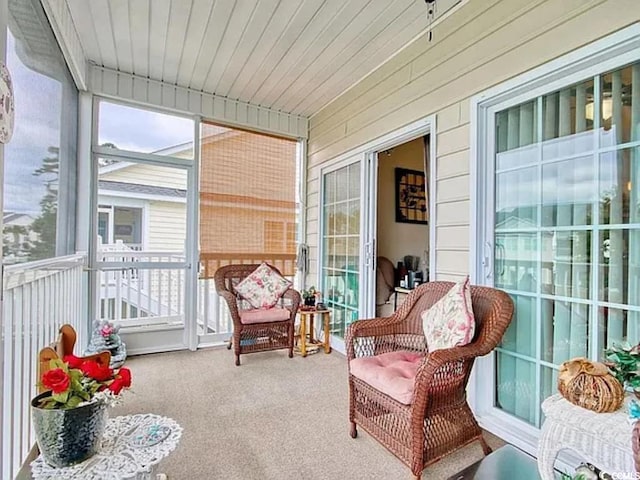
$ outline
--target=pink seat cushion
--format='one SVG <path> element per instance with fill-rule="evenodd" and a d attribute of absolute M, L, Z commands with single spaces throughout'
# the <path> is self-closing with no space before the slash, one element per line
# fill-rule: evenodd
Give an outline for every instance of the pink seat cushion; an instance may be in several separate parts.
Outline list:
<path fill-rule="evenodd" d="M 373 356 L 356 358 L 350 361 L 350 370 L 351 374 L 383 393 L 406 405 L 412 404 L 413 400 L 415 378 L 424 354 L 406 351 L 396 351 Z"/>
<path fill-rule="evenodd" d="M 275 307 L 273 308 L 265 308 L 245 310 L 241 310 L 239 312 L 241 323 L 246 324 L 253 324 L 257 323 L 281 321 L 288 320 L 290 317 L 290 311 L 287 309 L 279 307 Z"/>

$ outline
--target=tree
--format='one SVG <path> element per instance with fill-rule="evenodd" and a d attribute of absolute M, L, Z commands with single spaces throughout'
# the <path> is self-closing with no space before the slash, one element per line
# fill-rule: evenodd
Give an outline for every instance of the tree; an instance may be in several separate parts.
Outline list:
<path fill-rule="evenodd" d="M 21 225 L 5 225 L 3 229 L 4 233 L 3 238 L 3 256 L 10 264 L 21 260 L 19 259 L 24 256 L 24 252 L 29 249 L 29 244 L 27 234 L 27 229 Z"/>
<path fill-rule="evenodd" d="M 44 158 L 42 166 L 35 170 L 33 176 L 50 176 L 46 181 L 46 193 L 40 201 L 41 212 L 31 225 L 31 230 L 37 234 L 37 238 L 33 240 L 28 249 L 30 260 L 38 260 L 55 256 L 56 238 L 56 229 L 58 198 L 59 158 L 59 147 L 50 146 L 48 149 L 50 156 Z"/>
<path fill-rule="evenodd" d="M 48 149 L 49 156 L 43 158 L 42 165 L 33 172 L 33 176 L 47 176 L 45 181 L 46 189 L 46 193 L 40 201 L 40 206 L 41 210 L 39 215 L 33 222 L 30 229 L 37 234 L 37 238 L 31 242 L 31 244 L 26 246 L 26 250 L 29 255 L 30 261 L 54 257 L 56 253 L 56 234 L 58 199 L 58 183 L 60 167 L 59 152 L 59 148 L 51 145 Z M 118 160 L 107 159 L 101 166 L 112 164 L 117 162 Z M 117 148 L 113 143 L 106 143 L 101 145 L 110 147 Z"/>

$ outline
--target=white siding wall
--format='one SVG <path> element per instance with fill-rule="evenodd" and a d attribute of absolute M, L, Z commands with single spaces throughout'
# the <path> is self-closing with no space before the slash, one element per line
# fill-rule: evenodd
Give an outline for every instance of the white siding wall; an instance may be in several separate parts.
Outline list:
<path fill-rule="evenodd" d="M 154 201 L 149 203 L 147 236 L 146 245 L 147 250 L 154 251 L 167 251 L 184 252 L 185 246 L 186 218 L 186 205 L 184 204 L 165 202 L 158 202 Z"/>
<path fill-rule="evenodd" d="M 144 164 L 135 164 L 119 170 L 102 174 L 99 177 L 100 180 L 121 182 L 135 184 L 172 188 L 186 190 L 187 182 L 187 175 L 186 170 L 175 168 L 148 165 Z"/>
<path fill-rule="evenodd" d="M 311 246 L 312 254 L 317 255 L 318 174 L 320 166 L 337 156 L 428 115 L 437 114 L 436 241 L 436 278 L 457 280 L 469 271 L 470 180 L 470 144 L 469 100 L 473 95 L 635 22 L 640 20 L 638 0 L 471 0 L 434 29 L 432 43 L 424 39 L 417 41 L 310 119 L 307 203 L 309 218 L 307 241 Z M 309 274 L 315 279 L 315 270 Z"/>

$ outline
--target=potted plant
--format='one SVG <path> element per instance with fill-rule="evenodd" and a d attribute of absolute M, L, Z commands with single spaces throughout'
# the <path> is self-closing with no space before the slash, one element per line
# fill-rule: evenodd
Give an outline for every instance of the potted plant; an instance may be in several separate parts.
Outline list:
<path fill-rule="evenodd" d="M 48 390 L 31 400 L 34 429 L 39 449 L 45 461 L 55 467 L 63 467 L 84 461 L 96 453 L 100 445 L 107 419 L 107 406 L 115 404 L 123 389 L 131 386 L 131 373 L 126 367 L 115 371 L 108 366 L 102 366 L 93 360 L 87 361 L 69 354 L 63 360 L 55 359 L 50 361 L 50 369 L 43 374 L 38 385 Z"/>
<path fill-rule="evenodd" d="M 614 343 L 611 347 L 605 350 L 606 364 L 618 381 L 620 381 L 627 390 L 634 392 L 636 396 L 640 398 L 640 345 L 631 346 L 630 344 L 625 342 L 618 344 Z"/>
<path fill-rule="evenodd" d="M 301 294 L 304 301 L 304 306 L 315 306 L 317 298 L 320 296 L 320 292 L 316 290 L 314 286 L 311 286 L 307 289 L 302 290 Z"/>

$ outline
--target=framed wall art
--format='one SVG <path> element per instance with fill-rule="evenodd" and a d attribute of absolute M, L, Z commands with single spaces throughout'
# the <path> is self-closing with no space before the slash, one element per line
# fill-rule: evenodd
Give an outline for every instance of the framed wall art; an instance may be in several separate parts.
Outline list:
<path fill-rule="evenodd" d="M 395 193 L 396 215 L 396 222 L 407 223 L 428 224 L 428 204 L 425 185 L 425 176 L 424 172 L 400 168 L 395 168 Z"/>

